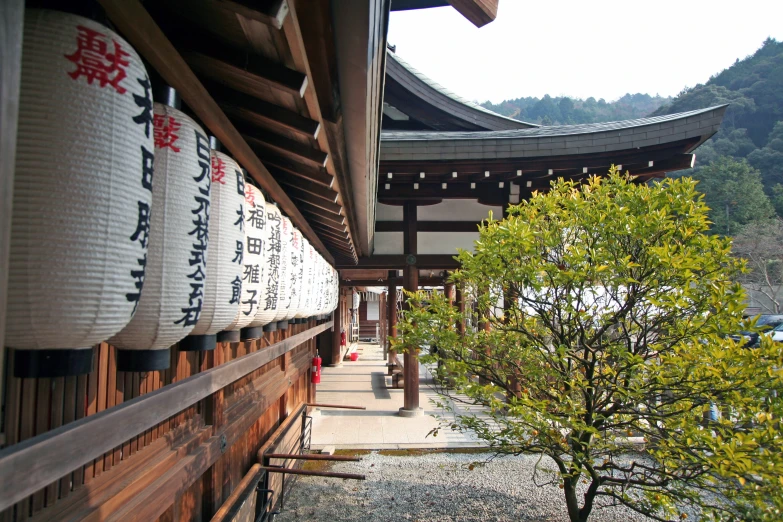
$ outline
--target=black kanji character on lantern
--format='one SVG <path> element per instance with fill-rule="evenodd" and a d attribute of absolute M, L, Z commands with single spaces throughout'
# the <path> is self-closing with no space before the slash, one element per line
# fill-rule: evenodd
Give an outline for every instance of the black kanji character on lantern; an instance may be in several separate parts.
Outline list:
<path fill-rule="evenodd" d="M 244 208 L 242 204 L 240 204 L 239 208 L 236 212 L 237 216 L 238 214 L 238 219 L 234 223 L 235 226 L 239 226 L 240 231 L 244 231 Z"/>
<path fill-rule="evenodd" d="M 197 325 L 202 307 L 201 300 L 197 305 L 192 307 L 182 308 L 181 312 L 185 315 L 181 318 L 173 323 L 178 324 L 182 323 L 183 328 L 184 327 Z"/>
<path fill-rule="evenodd" d="M 196 267 L 195 271 L 187 276 L 188 278 L 193 279 L 196 281 L 204 281 L 205 277 L 204 273 L 202 269 L 201 264 L 197 264 Z"/>
<path fill-rule="evenodd" d="M 247 237 L 247 245 L 248 253 L 260 255 L 263 250 L 263 244 L 262 239 L 259 238 Z"/>
<path fill-rule="evenodd" d="M 144 95 L 142 96 L 133 93 L 133 98 L 136 105 L 142 108 L 142 113 L 132 118 L 133 121 L 138 124 L 143 124 L 145 127 L 145 135 L 148 139 L 150 136 L 150 126 L 153 125 L 153 103 L 151 95 L 151 86 L 148 78 L 137 79 L 138 83 L 144 88 Z"/>
<path fill-rule="evenodd" d="M 182 308 L 181 311 L 184 314 L 182 318 L 174 322 L 174 324 L 178 324 L 182 323 L 183 327 L 192 326 L 196 325 L 198 322 L 203 302 L 203 284 L 194 282 L 190 284 L 192 290 L 189 296 L 189 307 Z"/>
<path fill-rule="evenodd" d="M 201 182 L 206 176 L 211 183 L 210 170 L 210 149 L 207 137 L 195 130 L 197 155 L 199 158 L 199 166 L 201 167 L 201 171 L 200 175 L 194 178 L 197 182 Z M 209 188 L 207 188 L 207 193 L 204 195 L 209 195 Z"/>
<path fill-rule="evenodd" d="M 239 170 L 235 170 L 235 173 L 237 181 L 237 191 L 239 195 L 245 195 L 245 186 L 244 177 L 241 171 Z"/>
<path fill-rule="evenodd" d="M 241 294 L 242 282 L 238 276 L 231 282 L 232 290 L 232 295 L 229 304 L 239 304 Z"/>
<path fill-rule="evenodd" d="M 256 297 L 257 291 L 255 290 L 248 290 L 248 294 L 252 294 L 248 300 L 242 302 L 241 304 L 249 304 L 250 306 L 248 310 L 243 312 L 244 315 L 248 316 L 253 313 L 253 307 L 257 305 Z"/>
<path fill-rule="evenodd" d="M 249 215 L 247 221 L 253 228 L 259 229 L 263 229 L 265 223 L 264 214 L 263 210 L 259 210 L 258 208 L 254 208 L 249 210 Z"/>
<path fill-rule="evenodd" d="M 241 265 L 242 263 L 244 246 L 242 241 L 237 239 L 236 243 L 235 258 L 231 261 Z"/>
<path fill-rule="evenodd" d="M 151 192 L 152 190 L 152 185 L 154 170 L 154 154 L 143 146 L 141 146 L 142 160 L 142 186 Z"/>
<path fill-rule="evenodd" d="M 195 237 L 197 241 L 205 242 L 208 241 L 208 225 L 209 213 L 208 211 L 210 203 L 208 199 L 196 197 L 196 199 L 199 203 L 199 207 L 191 212 L 197 216 L 192 222 L 195 228 L 187 234 Z"/>
<path fill-rule="evenodd" d="M 245 265 L 244 267 L 243 280 L 246 280 L 250 283 L 258 284 L 260 281 L 260 267 L 257 263 L 256 265 Z"/>
<path fill-rule="evenodd" d="M 146 202 L 138 201 L 138 218 L 137 227 L 134 233 L 130 238 L 133 241 L 139 241 L 143 248 L 147 248 L 150 226 L 150 207 Z"/>
<path fill-rule="evenodd" d="M 144 282 L 147 258 L 146 253 L 143 258 L 137 260 L 141 270 L 131 270 L 131 276 L 136 280 L 134 284 L 136 292 L 126 294 L 127 301 L 135 303 L 131 315 L 135 314 L 137 308 Z"/>

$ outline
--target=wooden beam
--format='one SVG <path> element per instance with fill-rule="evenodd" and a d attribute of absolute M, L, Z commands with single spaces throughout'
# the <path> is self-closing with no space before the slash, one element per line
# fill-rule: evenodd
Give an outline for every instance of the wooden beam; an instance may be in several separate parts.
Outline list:
<path fill-rule="evenodd" d="M 251 20 L 256 20 L 276 29 L 281 29 L 284 21 L 289 12 L 287 0 L 259 0 L 255 1 L 243 0 L 218 0 L 216 3 L 222 8 L 233 12 Z"/>
<path fill-rule="evenodd" d="M 268 473 L 284 473 L 294 475 L 314 476 L 347 479 L 365 480 L 365 475 L 333 472 L 309 470 L 296 468 L 281 468 L 270 466 L 263 466 L 260 468 Z"/>
<path fill-rule="evenodd" d="M 339 232 L 347 232 L 347 226 L 339 220 L 335 221 L 330 220 L 314 214 L 312 214 L 303 209 L 303 213 L 307 219 L 311 224 L 316 224 L 335 230 Z"/>
<path fill-rule="evenodd" d="M 304 96 L 305 103 L 312 118 L 319 121 L 323 128 L 318 138 L 320 149 L 328 153 L 331 160 L 326 166 L 330 173 L 334 175 L 336 183 L 333 188 L 340 194 L 342 203 L 345 208 L 345 212 L 352 241 L 357 231 L 357 223 L 353 199 L 354 195 L 351 184 L 349 173 L 342 159 L 342 152 L 338 146 L 341 132 L 337 132 L 332 123 L 325 117 L 319 102 L 319 98 L 314 89 L 308 89 Z M 298 70 L 305 72 L 308 78 L 313 78 L 313 72 L 302 32 L 302 27 L 298 18 L 297 3 L 290 4 L 291 14 L 284 24 L 283 29 L 291 54 L 294 65 Z M 312 15 L 316 17 L 320 15 L 329 17 L 316 23 L 331 24 L 331 14 L 325 10 L 324 2 L 320 2 L 321 6 L 316 8 Z M 322 45 L 327 46 L 332 40 L 327 34 Z M 318 86 L 323 86 L 326 82 L 319 80 Z M 363 248 L 359 242 L 355 245 L 359 250 Z M 312 22 L 305 22 L 306 26 Z"/>
<path fill-rule="evenodd" d="M 499 0 L 448 0 L 449 3 L 461 14 L 477 27 L 481 27 L 495 20 L 498 8 Z"/>
<path fill-rule="evenodd" d="M 326 234 L 342 240 L 345 240 L 349 238 L 347 231 L 343 230 L 344 231 L 336 230 L 333 228 L 319 224 L 320 223 L 312 223 L 315 231 L 320 234 Z"/>
<path fill-rule="evenodd" d="M 129 438 L 152 427 L 243 377 L 332 327 L 332 322 L 326 322 L 263 349 L 233 360 L 113 407 L 52 430 L 0 451 L 0 511 L 10 506 L 103 454 L 119 446 Z"/>
<path fill-rule="evenodd" d="M 341 244 L 345 243 L 346 248 L 350 240 L 347 234 L 344 235 L 337 232 L 326 229 L 316 229 L 318 234 L 327 241 L 332 242 L 337 242 L 337 244 Z"/>
<path fill-rule="evenodd" d="M 481 223 L 473 221 L 418 221 L 417 226 L 418 232 L 476 232 Z M 376 221 L 375 228 L 375 232 L 402 232 L 405 224 L 401 221 Z"/>
<path fill-rule="evenodd" d="M 401 269 L 407 266 L 406 255 L 376 255 L 371 257 L 359 259 L 358 264 L 349 266 L 338 264 L 334 266 L 338 269 L 372 268 L 383 269 Z M 439 269 L 446 270 L 459 268 L 459 264 L 452 255 L 432 254 L 424 254 L 416 256 L 416 266 L 420 269 Z"/>
<path fill-rule="evenodd" d="M 395 11 L 414 10 L 448 6 L 449 2 L 446 0 L 394 0 L 390 10 Z"/>
<path fill-rule="evenodd" d="M 342 210 L 342 206 L 333 202 L 331 202 L 321 197 L 291 186 L 287 186 L 286 189 L 287 194 L 296 200 L 321 209 L 336 215 L 341 215 Z"/>
<path fill-rule="evenodd" d="M 337 225 L 345 225 L 345 217 L 328 212 L 318 207 L 312 206 L 303 201 L 302 212 L 309 217 L 316 216 L 322 219 L 322 220 L 326 220 Z"/>
<path fill-rule="evenodd" d="M 334 177 L 324 168 L 307 165 L 273 153 L 265 153 L 263 162 L 264 164 L 276 167 L 292 175 L 315 182 L 329 188 L 334 187 Z"/>
<path fill-rule="evenodd" d="M 443 199 L 481 199 L 491 204 L 502 204 L 502 194 L 497 184 L 475 183 L 475 187 L 468 183 L 449 183 L 446 189 L 443 189 L 440 183 L 417 183 L 418 189 L 414 183 L 389 185 L 387 189 L 385 184 L 379 183 L 378 196 L 379 201 L 384 203 L 394 200 L 398 202 L 403 202 L 418 200 Z"/>
<path fill-rule="evenodd" d="M 238 122 L 238 126 L 243 137 L 262 157 L 270 152 L 280 153 L 286 156 L 299 160 L 303 160 L 317 167 L 323 167 L 329 155 L 321 151 L 301 142 L 270 132 L 262 130 L 256 127 Z"/>
<path fill-rule="evenodd" d="M 319 239 L 291 200 L 280 187 L 214 100 L 211 97 L 182 57 L 163 33 L 138 0 L 98 0 L 114 24 L 141 55 L 159 72 L 166 82 L 178 91 L 183 100 L 235 158 L 276 202 L 328 262 L 333 263 L 333 258 Z"/>
<path fill-rule="evenodd" d="M 335 121 L 341 110 L 339 96 L 339 85 L 337 79 L 337 66 L 336 49 L 333 35 L 332 18 L 330 3 L 322 0 L 297 0 L 295 13 L 299 24 L 303 51 L 306 56 L 309 67 L 309 76 L 317 98 L 322 117 L 327 120 Z"/>
<path fill-rule="evenodd" d="M 193 51 L 185 51 L 182 56 L 193 70 L 213 80 L 223 82 L 231 87 L 251 95 L 261 88 L 268 88 L 284 91 L 299 97 L 303 95 L 307 87 L 307 78 L 302 74 L 250 53 L 235 51 L 236 56 L 229 53 L 218 53 L 215 49 L 209 54 Z"/>
<path fill-rule="evenodd" d="M 296 112 L 233 89 L 224 86 L 214 81 L 206 80 L 205 87 L 220 105 L 226 113 L 233 117 L 262 127 L 288 130 L 309 138 L 316 139 L 321 124 Z"/>
<path fill-rule="evenodd" d="M 383 279 L 379 280 L 369 279 L 340 280 L 340 287 L 366 286 L 388 286 L 392 284 L 396 286 L 401 286 L 403 282 L 403 278 L 394 278 L 390 279 Z M 444 279 L 439 277 L 419 277 L 419 286 L 444 286 Z"/>
<path fill-rule="evenodd" d="M 5 334 L 11 229 L 17 129 L 21 68 L 24 0 L 10 0 L 0 3 L 0 340 L 5 340 Z M 5 396 L 5 347 L 0 350 L 0 401 Z"/>
<path fill-rule="evenodd" d="M 332 202 L 337 203 L 338 193 L 331 189 L 320 184 L 311 181 L 305 178 L 298 177 L 276 168 L 270 166 L 269 170 L 278 182 L 283 185 L 295 187 Z"/>
<path fill-rule="evenodd" d="M 425 172 L 427 180 L 441 182 L 466 182 L 468 175 L 483 174 L 485 170 L 490 170 L 490 180 L 494 180 L 498 176 L 516 175 L 516 170 L 522 170 L 522 178 L 532 172 L 546 172 L 550 169 L 558 170 L 565 169 L 580 169 L 587 167 L 590 172 L 600 168 L 607 168 L 612 164 L 628 164 L 668 159 L 684 153 L 698 143 L 699 137 L 684 140 L 646 147 L 598 153 L 566 155 L 546 157 L 490 159 L 483 160 L 469 159 L 462 160 L 394 161 L 385 160 L 380 162 L 381 183 L 390 183 L 416 181 L 420 172 Z M 392 180 L 385 177 L 388 172 L 394 173 Z M 452 172 L 457 172 L 457 178 L 452 178 Z"/>

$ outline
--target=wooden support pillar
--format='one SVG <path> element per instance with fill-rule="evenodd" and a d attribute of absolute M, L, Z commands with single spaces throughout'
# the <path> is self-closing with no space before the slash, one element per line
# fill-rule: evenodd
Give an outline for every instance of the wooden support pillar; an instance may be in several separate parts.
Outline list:
<path fill-rule="evenodd" d="M 5 338 L 5 321 L 7 302 L 11 225 L 17 130 L 21 68 L 24 0 L 8 0 L 0 3 L 0 97 L 0 400 L 3 399 L 5 375 L 4 367 L 5 357 L 3 342 Z"/>
<path fill-rule="evenodd" d="M 507 325 L 511 319 L 512 305 L 513 301 L 516 297 L 509 291 L 504 291 L 503 298 L 504 319 L 502 324 Z M 514 396 L 518 398 L 521 396 L 522 387 L 520 382 L 516 377 L 512 376 L 509 380 L 510 391 L 508 394 L 509 401 Z M 510 203 L 503 204 L 503 219 L 507 219 L 509 215 L 508 211 Z M 510 192 L 510 185 L 505 199 L 508 201 Z"/>
<path fill-rule="evenodd" d="M 408 258 L 404 273 L 404 289 L 410 292 L 418 291 L 418 282 L 419 274 L 415 259 L 417 252 L 417 208 L 415 202 L 407 202 L 404 207 L 404 252 Z M 409 347 L 404 356 L 404 407 L 399 410 L 400 415 L 404 417 L 411 417 L 423 415 L 423 410 L 419 406 L 419 369 L 418 354 L 415 347 Z"/>
<path fill-rule="evenodd" d="M 455 285 L 452 283 L 444 283 L 444 295 L 453 306 L 454 300 L 454 293 Z"/>
<path fill-rule="evenodd" d="M 466 309 L 464 295 L 461 287 L 456 287 L 456 303 L 459 310 L 460 318 L 457 324 L 458 333 L 464 337 L 466 329 L 465 314 Z"/>
<path fill-rule="evenodd" d="M 337 367 L 341 366 L 342 353 L 341 342 L 341 334 L 343 326 L 343 311 L 345 300 L 345 294 L 343 289 L 340 289 L 339 294 L 339 300 L 338 305 L 333 314 L 332 343 L 332 347 L 330 360 L 328 366 L 333 367 Z"/>
<path fill-rule="evenodd" d="M 396 351 L 391 348 L 391 340 L 397 338 L 397 292 L 396 279 L 396 271 L 389 271 L 389 280 L 387 304 L 387 338 L 389 346 L 388 357 L 388 362 L 391 364 L 395 359 L 396 355 Z M 389 375 L 392 375 L 392 368 L 390 365 L 389 370 Z"/>

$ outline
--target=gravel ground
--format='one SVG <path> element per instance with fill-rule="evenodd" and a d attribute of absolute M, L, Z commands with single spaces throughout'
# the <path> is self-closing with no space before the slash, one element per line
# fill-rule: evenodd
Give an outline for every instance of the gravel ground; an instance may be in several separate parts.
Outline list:
<path fill-rule="evenodd" d="M 374 452 L 363 457 L 363 462 L 338 462 L 330 468 L 334 471 L 365 474 L 368 480 L 360 481 L 315 477 L 300 477 L 285 500 L 285 507 L 275 522 L 302 521 L 397 521 L 401 520 L 446 522 L 481 521 L 507 521 L 568 522 L 562 491 L 554 484 L 538 487 L 532 482 L 532 475 L 538 456 L 505 457 L 468 470 L 470 464 L 487 458 L 489 454 L 429 453 L 412 456 L 386 456 Z M 651 520 L 624 507 L 596 508 L 590 518 L 591 522 L 630 522 Z M 538 483 L 548 482 L 552 475 L 538 473 Z"/>

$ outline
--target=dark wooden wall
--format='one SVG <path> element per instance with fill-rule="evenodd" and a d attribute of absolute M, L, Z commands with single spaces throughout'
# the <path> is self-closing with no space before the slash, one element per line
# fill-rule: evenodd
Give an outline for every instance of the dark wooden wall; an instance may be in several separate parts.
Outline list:
<path fill-rule="evenodd" d="M 316 337 L 309 336 L 304 342 L 193 404 L 183 404 L 181 409 L 155 426 L 137 433 L 133 432 L 132 423 L 118 421 L 115 430 L 128 430 L 125 442 L 64 476 L 52 478 L 48 485 L 0 513 L 1 521 L 43 520 L 127 520 L 194 521 L 209 520 L 257 459 L 256 453 L 272 433 L 288 415 L 315 398 L 315 388 L 310 383 L 310 363 L 316 349 Z M 222 343 L 212 352 L 182 352 L 172 348 L 170 370 L 142 373 L 116 372 L 115 350 L 104 342 L 96 348 L 96 364 L 93 373 L 76 377 L 25 379 L 13 378 L 13 351 L 9 349 L 3 419 L 7 440 L 3 457 L 19 443 L 158 390 L 165 395 L 175 383 L 253 353 L 276 349 L 272 345 L 299 334 L 324 330 L 311 321 L 307 324 L 290 325 L 288 330 L 268 333 L 261 339 L 237 343 Z M 68 447 L 62 447 L 63 459 L 78 458 L 70 455 Z M 6 468 L 0 474 L 22 472 Z M 97 432 L 90 435 L 99 440 L 103 434 Z"/>

